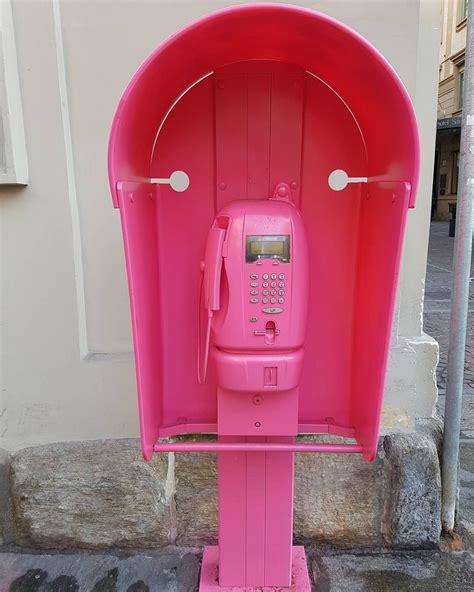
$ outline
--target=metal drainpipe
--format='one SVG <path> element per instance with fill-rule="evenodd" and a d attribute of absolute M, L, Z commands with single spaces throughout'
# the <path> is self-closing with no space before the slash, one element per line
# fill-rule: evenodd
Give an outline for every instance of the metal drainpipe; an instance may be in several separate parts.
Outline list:
<path fill-rule="evenodd" d="M 455 242 L 454 247 L 453 278 L 448 356 L 445 419 L 444 424 L 444 436 L 442 458 L 442 503 L 441 518 L 444 531 L 450 532 L 454 529 L 458 496 L 460 423 L 461 419 L 466 339 L 472 241 L 473 204 L 474 188 L 474 103 L 473 70 L 474 64 L 473 7 L 474 1 L 470 0 L 468 8 L 462 123 L 460 161 L 460 181 L 457 201 Z"/>

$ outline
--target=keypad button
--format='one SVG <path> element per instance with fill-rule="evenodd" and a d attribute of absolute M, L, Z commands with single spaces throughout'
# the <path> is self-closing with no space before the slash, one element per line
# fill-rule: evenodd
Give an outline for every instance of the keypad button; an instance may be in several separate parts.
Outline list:
<path fill-rule="evenodd" d="M 280 296 L 283 296 L 285 294 L 285 290 L 282 289 L 281 288 L 278 292 Z"/>
<path fill-rule="evenodd" d="M 251 299 L 250 297 L 250 302 L 253 303 L 258 303 L 258 298 L 254 297 L 253 297 Z"/>
<path fill-rule="evenodd" d="M 271 298 L 270 301 L 272 303 L 276 303 L 277 299 L 275 298 Z"/>
<path fill-rule="evenodd" d="M 259 276 L 257 275 L 259 274 L 253 273 L 250 275 L 251 280 L 252 279 L 258 279 Z"/>
<path fill-rule="evenodd" d="M 274 288 L 278 285 L 277 284 L 276 282 L 271 282 L 271 284 L 270 284 L 272 288 Z"/>
<path fill-rule="evenodd" d="M 280 273 L 278 277 L 279 277 L 280 280 L 284 280 L 285 279 L 285 275 L 284 273 Z"/>
<path fill-rule="evenodd" d="M 262 294 L 266 296 L 267 294 L 268 296 L 269 291 L 265 289 L 263 291 L 262 289 Z"/>
<path fill-rule="evenodd" d="M 280 297 L 278 300 L 279 303 L 282 304 L 285 302 L 284 298 Z"/>
<path fill-rule="evenodd" d="M 273 289 L 273 290 L 270 291 L 271 296 L 272 295 L 276 295 L 277 293 L 277 291 Z"/>
<path fill-rule="evenodd" d="M 250 286 L 254 288 L 257 287 L 258 287 L 258 282 L 252 282 L 251 281 Z"/>
<path fill-rule="evenodd" d="M 263 299 L 262 297 L 262 303 L 266 304 L 267 302 L 268 304 L 268 298 L 264 297 Z"/>
<path fill-rule="evenodd" d="M 262 312 L 269 314 L 276 314 L 281 313 L 283 312 L 283 308 L 277 307 L 268 307 L 270 308 L 266 308 L 262 309 Z"/>
<path fill-rule="evenodd" d="M 249 318 L 250 322 L 256 322 L 258 321 L 258 317 L 254 316 L 252 316 Z"/>
<path fill-rule="evenodd" d="M 272 265 L 275 266 L 279 265 L 279 261 L 274 261 L 273 260 Z"/>
<path fill-rule="evenodd" d="M 256 264 L 258 266 L 262 266 L 263 264 L 263 262 L 261 261 L 257 261 Z"/>
<path fill-rule="evenodd" d="M 279 283 L 279 287 L 282 288 L 286 287 L 285 286 L 285 283 L 280 281 Z"/>
<path fill-rule="evenodd" d="M 258 295 L 258 290 L 250 290 L 250 294 L 253 295 Z"/>
<path fill-rule="evenodd" d="M 271 279 L 275 279 L 277 278 L 277 274 L 273 273 L 271 275 Z"/>
<path fill-rule="evenodd" d="M 267 282 L 263 282 L 262 285 L 265 289 L 266 288 L 269 286 L 269 283 Z"/>
<path fill-rule="evenodd" d="M 264 280 L 267 280 L 269 277 L 268 273 L 264 273 L 262 276 L 263 281 Z"/>

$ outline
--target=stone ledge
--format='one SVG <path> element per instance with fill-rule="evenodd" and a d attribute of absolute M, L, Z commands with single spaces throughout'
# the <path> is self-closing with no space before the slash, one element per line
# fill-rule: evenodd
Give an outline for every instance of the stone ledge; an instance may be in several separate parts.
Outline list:
<path fill-rule="evenodd" d="M 166 496 L 167 458 L 159 455 L 150 463 L 145 463 L 141 458 L 138 440 L 121 440 L 60 443 L 24 449 L 13 456 L 11 478 L 16 543 L 25 546 L 60 549 L 74 547 L 96 548 L 113 546 L 134 547 L 152 547 L 168 544 L 170 537 L 170 520 L 169 501 Z"/>
<path fill-rule="evenodd" d="M 174 543 L 185 546 L 211 543 L 217 541 L 217 474 L 215 453 L 158 454 L 150 464 L 141 459 L 138 440 L 116 440 L 54 444 L 21 450 L 12 458 L 11 483 L 16 543 L 24 546 L 48 548 L 155 547 Z M 386 544 L 395 547 L 423 547 L 436 545 L 439 540 L 440 477 L 434 432 L 428 423 L 420 433 L 399 433 L 381 437 L 377 459 L 370 465 L 357 455 L 298 454 L 296 460 L 294 538 L 300 542 L 327 543 L 343 547 L 373 547 Z M 305 436 L 305 440 L 328 440 L 327 436 Z"/>
<path fill-rule="evenodd" d="M 425 433 L 390 434 L 384 438 L 383 445 L 386 457 L 384 463 L 384 474 L 387 491 L 385 498 L 385 510 L 383 524 L 383 530 L 386 542 L 392 546 L 406 548 L 419 548 L 434 547 L 439 544 L 441 528 L 440 514 L 441 510 L 441 480 L 438 456 L 437 443 Z"/>

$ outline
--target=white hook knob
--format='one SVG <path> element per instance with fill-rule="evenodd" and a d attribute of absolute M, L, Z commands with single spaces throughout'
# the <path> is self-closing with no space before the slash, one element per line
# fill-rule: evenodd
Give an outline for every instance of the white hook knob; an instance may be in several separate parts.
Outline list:
<path fill-rule="evenodd" d="M 183 192 L 189 188 L 190 182 L 189 176 L 183 171 L 177 170 L 172 173 L 169 178 L 150 178 L 151 183 L 158 184 L 169 184 L 174 191 L 179 192 Z"/>
<path fill-rule="evenodd" d="M 340 169 L 336 169 L 330 173 L 328 179 L 328 183 L 330 188 L 335 191 L 340 191 L 346 188 L 349 183 L 366 183 L 369 179 L 366 177 L 349 177 L 345 170 Z"/>

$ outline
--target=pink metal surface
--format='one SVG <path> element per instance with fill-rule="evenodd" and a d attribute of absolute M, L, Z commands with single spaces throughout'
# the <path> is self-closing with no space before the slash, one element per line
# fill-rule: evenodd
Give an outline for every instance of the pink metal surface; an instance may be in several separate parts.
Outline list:
<path fill-rule="evenodd" d="M 262 443 L 252 443 L 240 441 L 234 443 L 209 441 L 211 442 L 159 442 L 154 445 L 155 452 L 263 452 L 291 452 L 332 453 L 342 454 L 359 453 L 363 453 L 363 448 L 361 445 L 339 444 L 308 443 L 302 444 Z"/>
<path fill-rule="evenodd" d="M 277 183 L 287 183 L 302 214 L 309 241 L 309 305 L 305 354 L 299 385 L 299 423 L 328 433 L 354 434 L 367 460 L 373 459 L 376 447 L 395 292 L 408 207 L 414 206 L 419 167 L 418 135 L 411 101 L 394 71 L 381 55 L 358 34 L 330 18 L 310 10 L 278 4 L 250 4 L 216 12 L 186 27 L 160 46 L 139 69 L 125 91 L 114 118 L 109 147 L 109 174 L 114 205 L 121 209 L 133 322 L 143 453 L 149 459 L 159 433 L 183 433 L 183 426 L 194 426 L 197 432 L 217 424 L 216 369 L 212 360 L 206 384 L 200 385 L 196 378 L 200 267 L 210 226 L 219 211 L 235 200 L 270 198 Z M 337 194 L 328 187 L 327 177 L 337 167 L 353 176 L 368 176 L 369 184 L 352 184 Z M 174 170 L 184 170 L 191 179 L 189 190 L 178 194 L 166 185 L 152 186 L 149 179 L 168 177 Z M 378 81 L 376 92 L 362 81 L 368 78 Z"/>
<path fill-rule="evenodd" d="M 272 452 L 227 452 L 218 454 L 219 532 L 219 582 L 221 586 L 239 586 L 243 588 L 254 586 L 290 586 L 291 577 L 294 453 L 288 452 L 283 454 Z M 238 438 L 220 437 L 219 444 L 234 443 Z M 247 438 L 247 444 L 265 443 L 265 438 Z M 292 438 L 274 438 L 269 440 L 275 443 L 291 443 Z"/>
<path fill-rule="evenodd" d="M 202 592 L 311 592 L 311 586 L 308 571 L 304 547 L 295 545 L 292 549 L 292 558 L 291 583 L 290 587 L 248 587 L 244 588 L 226 587 L 219 586 L 218 577 L 219 567 L 218 562 L 219 554 L 218 547 L 212 546 L 207 546 L 204 550 L 199 591 Z"/>

